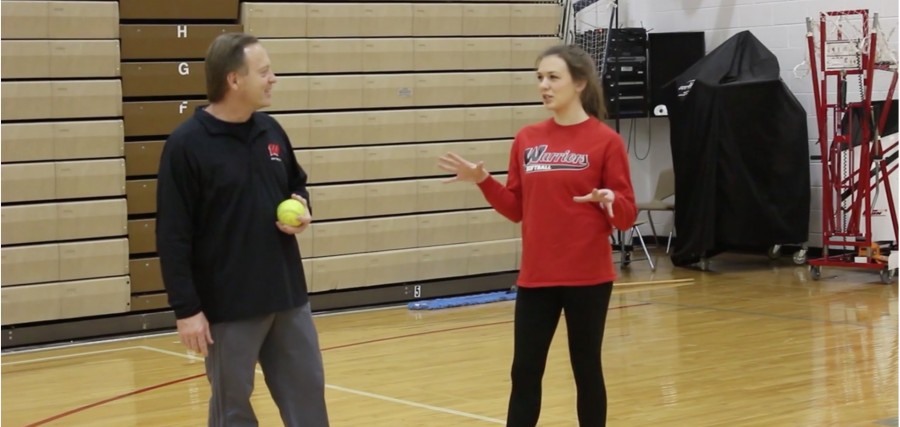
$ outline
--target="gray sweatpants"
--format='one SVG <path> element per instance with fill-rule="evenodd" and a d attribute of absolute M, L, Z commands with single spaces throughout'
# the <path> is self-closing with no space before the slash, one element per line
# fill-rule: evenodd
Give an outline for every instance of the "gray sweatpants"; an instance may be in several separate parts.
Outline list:
<path fill-rule="evenodd" d="M 299 308 L 252 319 L 212 324 L 211 332 L 214 343 L 210 348 L 205 362 L 207 375 L 212 391 L 209 406 L 209 427 L 232 427 L 259 426 L 250 402 L 250 397 L 254 388 L 255 368 L 257 360 L 262 368 L 266 384 L 278 408 L 285 426 L 296 427 L 325 427 L 329 426 L 324 393 L 324 372 L 317 334 L 312 319 L 310 306 L 307 304 Z"/>

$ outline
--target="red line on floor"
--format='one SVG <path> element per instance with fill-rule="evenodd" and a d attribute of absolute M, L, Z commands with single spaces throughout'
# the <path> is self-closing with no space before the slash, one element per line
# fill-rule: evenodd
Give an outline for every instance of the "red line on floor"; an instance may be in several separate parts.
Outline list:
<path fill-rule="evenodd" d="M 27 425 L 24 427 L 37 427 L 86 410 L 128 397 L 143 393 L 168 386 L 207 376 L 201 373 L 162 383 L 138 389 L 66 411 L 42 420 Z M 456 331 L 481 327 L 512 323 L 512 320 L 470 325 L 444 329 L 407 334 L 356 342 L 324 348 L 320 351 L 325 351 L 345 348 L 368 344 L 383 342 L 438 333 Z M 621 309 L 649 305 L 652 303 L 640 303 L 638 304 L 610 307 L 609 310 Z"/>
<path fill-rule="evenodd" d="M 421 336 L 436 333 L 448 332 L 475 328 L 489 326 L 512 323 L 512 320 L 511 320 L 462 326 L 451 328 L 428 331 L 406 334 L 350 343 L 346 344 L 323 348 L 321 349 L 322 351 L 346 348 L 365 344 L 369 344 L 389 341 L 399 339 Z M 621 309 L 648 305 L 651 303 L 640 303 L 638 304 L 626 305 L 622 306 L 610 307 L 609 310 Z"/>
<path fill-rule="evenodd" d="M 364 341 L 354 342 L 320 349 L 323 351 L 347 348 L 360 345 L 376 343 L 390 341 L 398 339 L 408 338 L 432 334 L 442 332 L 448 332 L 476 328 L 486 326 L 491 326 L 512 323 L 512 320 L 478 324 L 437 330 L 420 332 L 380 338 Z"/>
<path fill-rule="evenodd" d="M 79 407 L 73 409 L 53 416 L 27 425 L 24 427 L 36 427 L 88 409 L 121 399 L 130 396 L 139 394 L 156 389 L 206 376 L 205 373 L 186 377 L 147 387 L 138 389 L 103 400 Z"/>

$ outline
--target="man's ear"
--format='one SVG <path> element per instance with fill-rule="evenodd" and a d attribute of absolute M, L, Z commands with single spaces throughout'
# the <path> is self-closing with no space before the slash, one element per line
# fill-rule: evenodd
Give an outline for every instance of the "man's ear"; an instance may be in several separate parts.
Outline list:
<path fill-rule="evenodd" d="M 231 72 L 226 75 L 226 80 L 230 88 L 234 89 L 238 89 L 239 75 L 237 72 Z"/>

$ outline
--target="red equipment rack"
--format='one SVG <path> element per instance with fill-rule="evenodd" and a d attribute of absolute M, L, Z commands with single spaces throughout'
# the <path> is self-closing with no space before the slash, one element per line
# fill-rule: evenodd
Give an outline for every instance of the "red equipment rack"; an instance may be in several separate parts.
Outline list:
<path fill-rule="evenodd" d="M 889 176 L 898 166 L 891 166 L 885 154 L 898 148 L 897 142 L 884 149 L 880 137 L 891 109 L 891 104 L 898 77 L 896 63 L 876 62 L 878 15 L 874 14 L 874 24 L 870 32 L 868 9 L 825 12 L 820 13 L 819 26 L 818 53 L 812 19 L 807 19 L 810 74 L 812 79 L 822 165 L 822 257 L 809 260 L 811 277 L 815 280 L 821 278 L 821 267 L 855 267 L 880 271 L 883 283 L 893 283 L 897 267 L 897 248 L 898 223 Z M 872 230 L 872 194 L 880 185 L 886 197 L 893 227 L 893 242 L 874 242 Z M 887 71 L 892 73 L 890 85 L 879 117 L 874 117 L 872 101 L 875 71 Z M 831 17 L 860 23 L 862 39 L 854 41 L 845 38 L 841 28 L 827 28 Z M 848 76 L 860 75 L 860 102 L 847 102 Z M 850 116 L 855 109 L 861 111 L 857 130 L 852 128 L 855 123 Z M 837 255 L 828 255 L 829 247 L 846 249 Z M 836 82 L 833 99 L 829 99 L 828 85 Z M 856 49 L 855 55 L 847 55 L 848 49 Z M 853 138 L 854 132 L 858 132 L 859 138 Z M 834 38 L 827 40 L 829 33 Z"/>

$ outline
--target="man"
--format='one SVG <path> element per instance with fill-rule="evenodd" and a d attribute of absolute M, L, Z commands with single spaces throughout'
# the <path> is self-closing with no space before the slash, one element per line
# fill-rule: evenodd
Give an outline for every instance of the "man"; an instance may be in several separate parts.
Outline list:
<path fill-rule="evenodd" d="M 303 232 L 311 222 L 305 171 L 298 165 L 286 132 L 271 116 L 257 111 L 271 104 L 271 90 L 276 81 L 267 52 L 254 36 L 234 33 L 221 35 L 210 44 L 205 61 L 208 105 L 199 108 L 169 136 L 162 154 L 158 179 L 157 246 L 169 302 L 174 309 L 180 341 L 189 349 L 205 356 L 206 372 L 212 391 L 209 407 L 209 426 L 257 426 L 257 421 L 250 403 L 257 360 L 261 365 L 266 382 L 286 426 L 320 427 L 329 426 L 324 395 L 324 373 L 316 329 L 312 320 L 299 249 L 294 235 Z M 294 227 L 276 221 L 277 204 L 291 196 L 307 206 L 298 226 Z"/>

